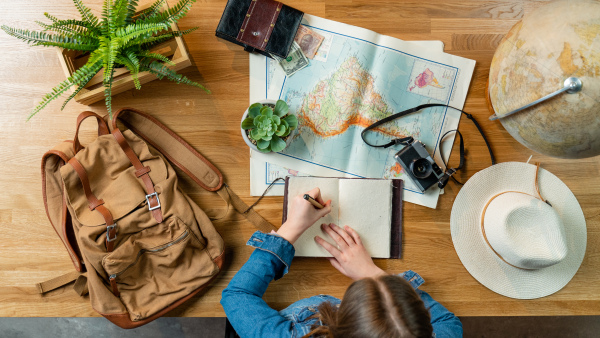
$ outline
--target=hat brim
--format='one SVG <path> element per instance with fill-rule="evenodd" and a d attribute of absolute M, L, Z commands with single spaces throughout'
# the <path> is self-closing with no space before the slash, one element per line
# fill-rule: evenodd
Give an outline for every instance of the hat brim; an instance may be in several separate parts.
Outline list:
<path fill-rule="evenodd" d="M 584 214 L 576 198 L 567 186 L 556 176 L 542 168 L 539 169 L 538 180 L 540 193 L 552 206 L 557 212 L 564 224 L 568 251 L 566 258 L 553 266 L 536 270 L 525 270 L 510 266 L 499 258 L 486 243 L 481 232 L 481 214 L 484 207 L 491 197 L 505 191 L 519 191 L 535 195 L 535 182 L 536 166 L 518 162 L 507 162 L 492 166 L 477 173 L 467 182 L 458 194 L 452 207 L 450 224 L 453 243 L 456 251 L 463 265 L 474 278 L 492 291 L 508 297 L 520 299 L 532 299 L 547 296 L 560 290 L 570 281 L 580 267 L 586 251 L 587 233 Z"/>

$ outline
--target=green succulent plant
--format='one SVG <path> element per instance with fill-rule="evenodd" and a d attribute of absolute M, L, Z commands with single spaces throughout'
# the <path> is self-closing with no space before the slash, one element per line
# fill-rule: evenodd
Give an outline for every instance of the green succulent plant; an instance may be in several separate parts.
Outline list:
<path fill-rule="evenodd" d="M 292 114 L 288 114 L 289 108 L 286 102 L 282 100 L 278 100 L 273 108 L 268 106 L 264 106 L 260 103 L 255 103 L 250 106 L 248 110 L 248 117 L 242 121 L 241 128 L 245 130 L 249 130 L 248 134 L 250 138 L 256 141 L 257 148 L 262 152 L 279 152 L 285 148 L 286 143 L 282 138 L 286 137 L 297 127 L 298 123 L 297 117 Z"/>
<path fill-rule="evenodd" d="M 103 81 L 105 100 L 108 112 L 112 116 L 111 95 L 111 86 L 115 68 L 125 67 L 130 71 L 136 89 L 140 89 L 141 85 L 137 75 L 146 70 L 161 79 L 166 78 L 177 83 L 182 83 L 201 88 L 209 92 L 205 87 L 172 70 L 165 65 L 173 64 L 166 56 L 149 51 L 155 46 L 172 38 L 187 34 L 197 29 L 197 27 L 182 31 L 170 31 L 171 24 L 175 23 L 186 14 L 196 0 L 181 0 L 174 6 L 167 10 L 161 11 L 166 0 L 157 0 L 148 8 L 138 13 L 136 9 L 138 0 L 104 0 L 102 15 L 100 19 L 93 14 L 90 9 L 83 4 L 82 0 L 72 0 L 81 15 L 81 20 L 61 20 L 47 13 L 43 13 L 52 23 L 35 22 L 43 28 L 42 32 L 13 28 L 4 25 L 0 28 L 10 35 L 25 41 L 34 46 L 52 46 L 89 53 L 89 58 L 86 64 L 75 71 L 72 75 L 52 89 L 33 110 L 28 119 L 44 108 L 50 102 L 60 96 L 72 86 L 77 86 L 76 90 L 67 98 L 61 109 L 84 88 L 84 87 L 99 71 L 104 70 Z"/>

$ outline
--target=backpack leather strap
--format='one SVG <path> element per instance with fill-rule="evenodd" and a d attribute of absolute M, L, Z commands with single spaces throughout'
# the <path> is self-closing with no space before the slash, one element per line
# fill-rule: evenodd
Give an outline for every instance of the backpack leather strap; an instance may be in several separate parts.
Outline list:
<path fill-rule="evenodd" d="M 133 150 L 132 150 L 127 141 L 119 129 L 115 128 L 112 132 L 112 134 L 136 170 L 136 176 L 142 179 L 145 187 L 146 194 L 146 198 L 148 202 L 148 206 L 153 216 L 158 223 L 162 223 L 163 219 L 159 197 L 154 188 L 154 185 L 149 174 L 150 168 L 143 165 Z"/>
<path fill-rule="evenodd" d="M 106 135 L 110 133 L 107 123 L 102 119 L 102 117 L 95 113 L 90 111 L 84 111 L 79 115 L 77 119 L 75 137 L 74 135 L 73 149 L 75 154 L 79 152 L 83 148 L 80 143 L 78 135 L 79 133 L 80 126 L 83 121 L 89 117 L 95 117 L 98 124 L 98 136 Z"/>
<path fill-rule="evenodd" d="M 114 248 L 114 241 L 116 238 L 116 225 L 110 212 L 104 205 L 104 201 L 96 197 L 91 190 L 88 175 L 84 168 L 77 159 L 74 157 L 67 162 L 73 167 L 81 181 L 85 194 L 88 200 L 90 210 L 96 210 L 101 213 L 106 223 L 107 228 L 106 239 L 105 239 L 107 251 L 112 252 Z"/>
<path fill-rule="evenodd" d="M 167 158 L 171 163 L 179 168 L 201 187 L 209 191 L 215 192 L 229 204 L 230 204 L 259 230 L 267 232 L 278 229 L 252 209 L 248 210 L 248 205 L 225 184 L 221 172 L 209 161 L 180 137 L 167 127 L 153 117 L 134 108 L 123 108 L 114 114 L 111 125 L 113 130 L 118 130 L 117 119 L 136 134 L 150 144 Z"/>

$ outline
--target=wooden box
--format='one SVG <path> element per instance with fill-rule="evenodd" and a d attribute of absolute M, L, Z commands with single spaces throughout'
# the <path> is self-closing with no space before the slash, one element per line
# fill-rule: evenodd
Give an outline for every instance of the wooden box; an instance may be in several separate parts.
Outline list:
<path fill-rule="evenodd" d="M 175 37 L 155 47 L 151 51 L 168 57 L 175 65 L 165 65 L 169 68 L 176 71 L 180 70 L 191 65 L 192 63 L 182 37 Z M 102 81 L 103 77 L 103 69 L 88 82 L 88 83 L 73 99 L 79 103 L 88 105 L 104 99 L 104 89 Z M 59 58 L 67 77 L 71 76 L 73 72 L 83 65 L 87 62 L 88 56 L 82 56 L 80 51 L 69 51 L 58 49 Z M 133 79 L 127 68 L 123 67 L 114 70 L 112 89 L 113 96 L 119 93 L 135 88 Z M 139 81 L 142 84 L 155 80 L 156 76 L 146 71 L 138 74 Z M 171 26 L 172 31 L 178 30 L 177 24 Z M 74 85 L 70 90 L 72 94 L 77 89 Z"/>

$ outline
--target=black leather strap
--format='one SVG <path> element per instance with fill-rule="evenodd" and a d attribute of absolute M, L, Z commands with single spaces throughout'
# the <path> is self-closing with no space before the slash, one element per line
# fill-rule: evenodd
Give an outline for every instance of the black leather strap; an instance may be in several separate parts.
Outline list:
<path fill-rule="evenodd" d="M 449 130 L 440 138 L 440 142 L 443 142 L 444 137 L 448 134 L 452 132 L 456 132 L 459 136 L 459 166 L 456 168 L 451 168 L 449 172 L 450 172 L 449 177 L 456 183 L 460 185 L 464 184 L 460 182 L 453 176 L 454 173 L 462 168 L 464 164 L 464 157 L 465 151 L 463 138 L 461 133 L 456 129 L 454 130 Z M 447 163 L 444 159 L 440 149 L 440 156 L 444 165 L 444 167 L 448 167 Z M 492 156 L 492 160 L 494 163 L 493 154 Z"/>
<path fill-rule="evenodd" d="M 361 133 L 361 137 L 366 144 L 372 147 L 380 147 L 387 148 L 394 145 L 399 144 L 406 144 L 414 138 L 408 137 L 400 139 L 395 139 L 386 144 L 380 145 L 375 145 L 368 142 L 365 137 L 366 132 L 395 119 L 399 118 L 418 111 L 422 109 L 439 106 L 443 106 L 450 107 L 445 105 L 439 104 L 424 104 L 389 116 L 383 119 L 376 122 L 364 129 Z"/>
<path fill-rule="evenodd" d="M 383 124 L 423 109 L 435 107 L 447 107 L 459 111 L 474 123 L 482 137 L 488 149 L 491 159 L 492 165 L 496 164 L 492 149 L 481 127 L 472 115 L 460 109 L 443 104 L 429 103 L 431 104 L 424 104 L 389 116 L 370 125 L 361 132 L 361 137 L 366 144 L 372 147 L 376 147 L 387 148 L 399 144 L 405 145 L 413 141 L 413 136 L 398 139 L 394 139 L 387 143 L 378 145 L 370 143 L 366 140 L 365 135 L 368 131 L 375 129 Z M 451 130 L 444 133 L 440 139 L 440 143 L 445 136 L 451 132 L 455 132 L 458 133 L 460 140 L 460 159 L 459 166 L 449 171 L 453 171 L 450 175 L 459 170 L 464 166 L 464 155 L 465 151 L 463 138 L 461 133 L 457 130 Z M 448 166 L 441 153 L 441 146 L 440 149 L 440 156 L 446 167 Z M 463 184 L 458 181 L 451 176 L 454 181 L 459 184 Z"/>

